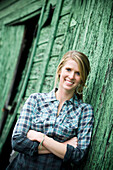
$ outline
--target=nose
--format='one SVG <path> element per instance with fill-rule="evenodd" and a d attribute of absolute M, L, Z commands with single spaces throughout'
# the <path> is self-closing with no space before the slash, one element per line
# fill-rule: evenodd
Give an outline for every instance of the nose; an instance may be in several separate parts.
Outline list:
<path fill-rule="evenodd" d="M 69 77 L 70 79 L 74 79 L 74 72 L 70 72 Z"/>

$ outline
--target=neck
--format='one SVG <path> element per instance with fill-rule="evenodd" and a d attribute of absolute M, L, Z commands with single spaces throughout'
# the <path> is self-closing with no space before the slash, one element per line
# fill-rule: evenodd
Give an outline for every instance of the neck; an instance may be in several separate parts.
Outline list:
<path fill-rule="evenodd" d="M 74 93 L 65 91 L 66 90 L 61 90 L 60 87 L 56 93 L 56 97 L 58 101 L 59 99 L 60 103 L 63 103 L 67 100 L 71 99 L 73 97 Z"/>

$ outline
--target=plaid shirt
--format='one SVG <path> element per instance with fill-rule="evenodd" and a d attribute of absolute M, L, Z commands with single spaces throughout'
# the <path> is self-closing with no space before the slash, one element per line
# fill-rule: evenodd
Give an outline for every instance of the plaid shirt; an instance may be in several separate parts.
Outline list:
<path fill-rule="evenodd" d="M 75 164 L 83 158 L 90 143 L 92 130 L 93 126 L 93 110 L 91 105 L 84 103 L 80 100 L 78 100 L 76 94 L 69 100 L 65 101 L 58 117 L 57 114 L 59 103 L 55 96 L 55 89 L 48 93 L 35 93 L 30 96 L 23 107 L 22 111 L 14 129 L 12 139 L 12 148 L 20 153 L 17 156 L 10 165 L 8 169 L 23 169 L 32 170 L 30 169 L 37 170 L 51 170 L 70 169 L 71 162 Z M 31 129 L 42 132 L 56 140 L 56 141 L 63 142 L 77 135 L 78 140 L 78 144 L 77 149 L 70 145 L 67 145 L 67 150 L 65 156 L 63 160 L 59 158 L 53 154 L 38 154 L 38 148 L 39 142 L 29 140 L 26 135 L 30 128 Z"/>

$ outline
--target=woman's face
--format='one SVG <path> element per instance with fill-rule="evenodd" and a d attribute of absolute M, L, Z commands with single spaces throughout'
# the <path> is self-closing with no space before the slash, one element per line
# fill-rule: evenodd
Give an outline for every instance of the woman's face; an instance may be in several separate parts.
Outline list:
<path fill-rule="evenodd" d="M 81 81 L 79 69 L 78 64 L 72 59 L 68 59 L 68 60 L 61 69 L 60 73 L 59 71 L 60 79 L 59 84 L 59 88 L 62 88 L 60 89 L 67 91 L 65 92 L 69 92 L 74 93 L 76 88 Z"/>

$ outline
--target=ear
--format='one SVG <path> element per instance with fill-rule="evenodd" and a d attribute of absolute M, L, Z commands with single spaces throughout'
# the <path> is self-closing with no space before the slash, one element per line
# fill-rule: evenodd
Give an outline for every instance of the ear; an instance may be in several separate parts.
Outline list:
<path fill-rule="evenodd" d="M 60 78 L 61 70 L 60 70 L 58 74 L 58 78 Z"/>

